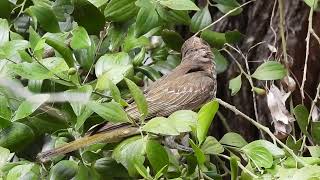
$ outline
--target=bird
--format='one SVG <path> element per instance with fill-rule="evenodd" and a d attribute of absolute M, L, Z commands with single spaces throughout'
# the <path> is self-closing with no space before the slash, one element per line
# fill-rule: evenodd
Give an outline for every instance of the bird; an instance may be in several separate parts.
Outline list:
<path fill-rule="evenodd" d="M 216 79 L 216 70 L 214 57 L 209 44 L 199 37 L 193 36 L 185 41 L 181 49 L 181 53 L 182 59 L 180 64 L 171 72 L 152 83 L 144 92 L 148 107 L 148 114 L 146 120 L 155 117 L 166 117 L 179 110 L 195 110 L 199 108 L 207 102 L 213 99 L 216 95 L 217 84 Z M 138 127 L 127 123 L 115 124 L 109 123 L 100 124 L 90 130 L 85 136 L 58 148 L 39 153 L 37 157 L 41 162 L 45 162 L 54 156 L 71 152 L 89 145 L 101 142 L 111 143 L 112 142 L 116 142 L 126 137 L 140 133 Z M 141 116 L 138 110 L 136 102 L 132 102 L 125 110 L 128 115 L 132 120 L 137 121 L 139 120 Z"/>

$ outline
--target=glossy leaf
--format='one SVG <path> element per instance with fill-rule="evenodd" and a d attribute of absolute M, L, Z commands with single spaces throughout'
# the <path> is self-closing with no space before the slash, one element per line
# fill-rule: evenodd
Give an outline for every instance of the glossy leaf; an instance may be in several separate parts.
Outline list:
<path fill-rule="evenodd" d="M 143 120 L 148 114 L 148 105 L 145 97 L 143 93 L 140 89 L 135 83 L 128 79 L 125 79 L 127 85 L 134 100 L 136 104 L 140 114 L 140 116 Z"/>
<path fill-rule="evenodd" d="M 45 102 L 50 98 L 50 95 L 46 94 L 38 94 L 36 95 L 35 95 L 28 97 L 28 99 L 22 102 L 16 112 L 14 118 L 13 116 L 13 121 L 15 121 L 26 117 L 30 115 L 37 109 Z"/>
<path fill-rule="evenodd" d="M 229 63 L 226 59 L 218 50 L 214 48 L 212 51 L 214 55 L 214 60 L 216 64 L 216 68 L 217 74 L 219 74 L 225 72 L 227 70 Z"/>
<path fill-rule="evenodd" d="M 130 58 L 128 54 L 123 52 L 119 52 L 119 53 L 109 54 L 105 54 L 105 55 L 100 57 L 97 62 L 95 66 L 95 73 L 97 77 L 102 76 L 100 75 L 105 74 L 112 82 L 116 84 L 122 80 L 123 80 L 123 78 L 128 76 L 133 73 L 133 66 L 131 63 Z"/>
<path fill-rule="evenodd" d="M 254 164 L 258 167 L 270 168 L 272 166 L 273 162 L 273 157 L 271 153 L 265 148 L 261 146 L 253 146 L 255 147 L 247 148 L 243 148 L 244 153 L 252 160 Z"/>
<path fill-rule="evenodd" d="M 73 36 L 70 44 L 73 49 L 80 49 L 87 48 L 91 46 L 91 41 L 89 35 L 87 33 L 86 29 L 84 29 L 84 28 L 80 26 L 76 28 L 72 31 Z"/>
<path fill-rule="evenodd" d="M 80 101 L 79 102 L 73 101 L 74 102 L 69 102 L 74 112 L 77 117 L 81 115 L 85 110 L 86 106 L 86 104 L 85 104 Z M 66 92 L 75 93 L 82 93 L 86 95 L 84 96 L 90 97 L 93 90 L 92 87 L 93 86 L 87 85 L 80 87 L 77 89 L 71 89 Z"/>
<path fill-rule="evenodd" d="M 0 145 L 1 147 L 9 149 L 11 151 L 15 151 L 20 150 L 34 140 L 35 136 L 35 135 L 32 129 L 28 126 L 24 124 L 17 122 L 13 122 L 11 125 L 0 131 Z"/>
<path fill-rule="evenodd" d="M 266 150 L 272 154 L 272 156 L 277 157 L 275 158 L 283 157 L 285 154 L 285 152 L 281 149 L 275 145 L 268 141 L 264 140 L 257 140 L 248 144 L 241 149 L 247 152 L 251 150 L 251 149 L 255 149 L 257 147 L 262 147 L 266 149 Z M 263 151 L 265 150 L 257 149 Z"/>
<path fill-rule="evenodd" d="M 174 31 L 165 29 L 165 30 L 162 31 L 161 35 L 163 39 L 163 40 L 169 48 L 173 49 L 174 50 L 179 52 L 180 51 L 182 46 L 184 42 L 184 41 L 180 34 Z"/>
<path fill-rule="evenodd" d="M 74 62 L 75 60 L 73 56 L 72 52 L 68 46 L 67 48 L 67 45 L 62 42 L 61 42 L 56 39 L 50 38 L 51 37 L 46 37 L 46 43 L 52 47 L 61 54 L 65 61 L 71 69 L 71 67 L 74 67 Z"/>
<path fill-rule="evenodd" d="M 128 117 L 126 113 L 119 104 L 114 102 L 104 103 L 100 103 L 93 101 L 89 101 L 88 106 L 89 108 L 107 121 L 114 122 L 130 122 Z"/>
<path fill-rule="evenodd" d="M 136 136 L 127 139 L 121 142 L 113 151 L 112 156 L 117 162 L 122 164 L 125 168 L 126 167 L 130 175 L 132 175 L 137 174 L 135 166 L 135 164 L 143 164 L 145 160 L 144 153 L 145 155 L 146 147 L 146 140 L 140 137 L 141 136 Z"/>
<path fill-rule="evenodd" d="M 133 60 L 133 65 L 136 66 L 141 66 L 144 60 L 145 60 L 146 50 L 145 48 L 141 48 L 140 52 L 137 54 L 136 55 Z"/>
<path fill-rule="evenodd" d="M 248 144 L 244 138 L 240 135 L 236 133 L 230 132 L 228 133 L 227 133 L 221 138 L 219 142 L 224 145 L 234 146 L 240 148 L 241 148 L 246 145 Z"/>
<path fill-rule="evenodd" d="M 60 32 L 60 28 L 58 22 L 58 21 L 53 11 L 50 7 L 46 6 L 35 5 L 30 7 L 26 10 L 30 15 L 35 17 L 36 18 L 36 22 L 39 22 L 40 25 L 45 31 L 54 33 L 59 32 Z"/>
<path fill-rule="evenodd" d="M 225 151 L 224 150 L 224 149 L 222 145 L 213 137 L 212 136 L 208 136 L 201 146 L 201 150 L 202 150 L 204 154 L 219 154 Z"/>
<path fill-rule="evenodd" d="M 211 101 L 206 104 L 200 109 L 198 113 L 199 119 L 197 123 L 197 138 L 199 142 L 199 144 L 203 144 L 202 143 L 206 138 L 207 133 L 215 115 L 219 107 L 219 105 L 217 101 Z"/>
<path fill-rule="evenodd" d="M 88 33 L 89 34 L 94 34 L 98 35 L 99 33 L 103 28 L 105 24 L 105 19 L 104 15 L 100 12 L 100 10 L 88 1 L 86 0 L 73 0 L 74 8 L 72 15 L 77 23 L 79 24 L 77 25 L 84 27 Z"/>
<path fill-rule="evenodd" d="M 13 167 L 8 173 L 6 177 L 8 179 L 40 179 L 40 169 L 39 165 L 38 165 L 34 163 L 27 163 L 25 164 L 21 164 Z"/>
<path fill-rule="evenodd" d="M 167 167 L 169 163 L 169 158 L 166 151 L 163 146 L 156 141 L 154 140 L 149 140 L 147 143 L 146 150 L 146 154 L 149 161 L 155 172 L 159 172 L 162 170 L 162 172 L 166 172 L 167 168 L 164 170 L 161 169 L 164 167 Z"/>
<path fill-rule="evenodd" d="M 213 1 L 219 3 L 214 5 L 214 6 L 218 8 L 222 13 L 227 13 L 232 10 L 240 6 L 240 4 L 235 0 L 227 0 L 229 1 L 221 0 L 215 0 Z M 241 8 L 240 8 L 234 12 L 230 14 L 230 16 L 234 16 L 239 14 L 241 13 L 243 9 Z"/>
<path fill-rule="evenodd" d="M 197 161 L 200 166 L 204 164 L 206 160 L 206 158 L 203 152 L 200 148 L 201 147 L 199 147 L 190 139 L 189 138 L 189 142 L 192 148 L 197 159 Z"/>
<path fill-rule="evenodd" d="M 231 176 L 231 180 L 237 180 L 238 174 L 238 162 L 236 157 L 232 156 L 231 155 L 230 162 Z"/>
<path fill-rule="evenodd" d="M 191 23 L 190 28 L 191 32 L 196 32 L 200 30 L 201 30 L 213 22 L 212 21 L 211 15 L 209 11 L 208 6 L 206 6 L 199 11 L 194 14 L 191 20 Z"/>
<path fill-rule="evenodd" d="M 206 30 L 201 33 L 201 38 L 203 39 L 210 44 L 211 47 L 218 48 L 222 48 L 223 46 L 227 41 L 224 33 L 217 32 L 209 30 Z"/>
<path fill-rule="evenodd" d="M 9 41 L 9 28 L 8 21 L 5 19 L 1 19 L 0 17 L 0 47 L 5 43 Z"/>
<path fill-rule="evenodd" d="M 309 112 L 307 108 L 303 105 L 299 105 L 295 107 L 293 111 L 294 114 L 300 128 L 303 133 L 307 135 L 309 134 L 307 130 L 308 126 L 308 120 Z"/>
<path fill-rule="evenodd" d="M 242 74 L 238 75 L 238 76 L 234 78 L 229 81 L 229 88 L 231 91 L 231 96 L 234 96 L 241 88 L 242 82 L 241 80 Z"/>
<path fill-rule="evenodd" d="M 320 144 L 320 122 L 311 122 L 311 134 L 313 138 L 314 141 L 318 144 Z"/>
<path fill-rule="evenodd" d="M 135 32 L 137 37 L 138 37 L 150 31 L 150 30 L 158 25 L 158 15 L 154 8 L 140 8 L 140 9 L 137 16 L 135 28 Z"/>
<path fill-rule="evenodd" d="M 111 0 L 107 5 L 104 11 L 104 14 L 107 20 L 115 22 L 121 22 L 126 21 L 134 17 L 135 16 L 139 9 L 135 4 L 135 1 L 137 0 Z"/>
<path fill-rule="evenodd" d="M 109 90 L 111 94 L 113 99 L 118 103 L 122 102 L 121 101 L 121 95 L 119 90 L 117 86 L 108 78 L 107 74 L 103 74 L 103 75 L 99 77 L 96 86 L 96 90 L 100 91 Z"/>
<path fill-rule="evenodd" d="M 178 10 L 194 10 L 198 11 L 200 9 L 190 0 L 161 0 L 158 2 L 162 5 L 167 7 L 171 9 Z"/>
<path fill-rule="evenodd" d="M 161 78 L 161 77 L 160 73 L 153 68 L 149 66 L 139 66 L 141 67 L 137 67 L 136 70 L 142 73 L 147 76 L 150 80 L 155 81 L 160 78 Z"/>
<path fill-rule="evenodd" d="M 157 6 L 156 9 L 158 13 L 162 20 L 163 20 L 169 23 L 173 23 L 171 22 L 178 24 L 189 25 L 191 21 L 191 20 L 187 11 L 183 11 L 177 10 L 166 9 L 160 6 Z"/>
<path fill-rule="evenodd" d="M 251 76 L 256 79 L 261 80 L 276 80 L 284 78 L 287 74 L 287 70 L 285 68 L 281 63 L 274 61 L 267 61 L 258 67 L 256 70 Z"/>
<path fill-rule="evenodd" d="M 76 175 L 78 171 L 78 166 L 76 162 L 69 160 L 62 160 L 53 166 L 50 171 L 49 178 L 51 180 L 67 179 L 71 179 L 76 176 Z"/>
<path fill-rule="evenodd" d="M 178 135 L 183 132 L 191 132 L 193 127 L 194 128 L 195 128 L 198 117 L 199 116 L 195 113 L 191 111 L 185 110 L 179 110 L 181 111 L 177 111 L 169 116 L 168 118 L 160 117 L 156 117 L 148 121 L 142 128 L 142 130 L 149 132 L 156 133 L 154 134 L 171 135 Z"/>

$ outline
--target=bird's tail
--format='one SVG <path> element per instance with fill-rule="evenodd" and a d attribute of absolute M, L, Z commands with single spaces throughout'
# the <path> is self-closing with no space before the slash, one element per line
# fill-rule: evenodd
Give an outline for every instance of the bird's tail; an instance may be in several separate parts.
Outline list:
<path fill-rule="evenodd" d="M 54 149 L 39 153 L 36 158 L 41 162 L 45 162 L 49 161 L 52 157 L 59 155 L 68 153 L 87 146 L 97 143 L 104 142 L 109 143 L 113 142 L 117 142 L 126 137 L 134 135 L 139 133 L 139 128 L 128 125 L 123 127 L 122 127 L 110 130 L 111 131 L 105 131 L 95 134 L 83 137 L 72 142 L 66 144 L 60 147 Z"/>

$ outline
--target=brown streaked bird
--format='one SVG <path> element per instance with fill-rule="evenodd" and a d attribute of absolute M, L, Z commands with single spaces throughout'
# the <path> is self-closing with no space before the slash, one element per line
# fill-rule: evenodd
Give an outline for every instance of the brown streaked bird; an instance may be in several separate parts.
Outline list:
<path fill-rule="evenodd" d="M 182 54 L 182 60 L 180 65 L 176 67 L 173 71 L 154 82 L 144 93 L 148 104 L 148 114 L 147 119 L 158 116 L 168 116 L 178 110 L 194 110 L 215 97 L 216 89 L 216 76 L 215 63 L 213 60 L 213 55 L 209 45 L 204 41 L 197 37 L 191 37 L 183 44 L 181 52 Z M 59 154 L 64 154 L 92 144 L 100 142 L 116 142 L 126 137 L 139 133 L 137 127 L 127 124 L 113 124 L 107 123 L 105 124 L 101 124 L 94 128 L 84 137 L 76 140 L 61 147 L 40 153 L 37 158 L 43 161 L 47 161 L 52 157 Z M 139 112 L 135 103 L 134 102 L 126 108 L 126 111 L 133 120 L 139 120 L 140 116 Z"/>

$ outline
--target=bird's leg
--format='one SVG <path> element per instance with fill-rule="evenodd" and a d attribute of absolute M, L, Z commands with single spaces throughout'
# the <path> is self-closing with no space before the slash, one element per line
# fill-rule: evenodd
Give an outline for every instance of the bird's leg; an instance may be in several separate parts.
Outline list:
<path fill-rule="evenodd" d="M 168 147 L 172 149 L 175 149 L 186 152 L 191 152 L 193 151 L 192 148 L 188 147 L 188 142 L 189 136 L 188 134 L 184 136 L 181 141 L 181 144 L 180 144 L 175 141 L 176 137 L 177 136 L 166 136 L 164 140 L 164 144 Z"/>

